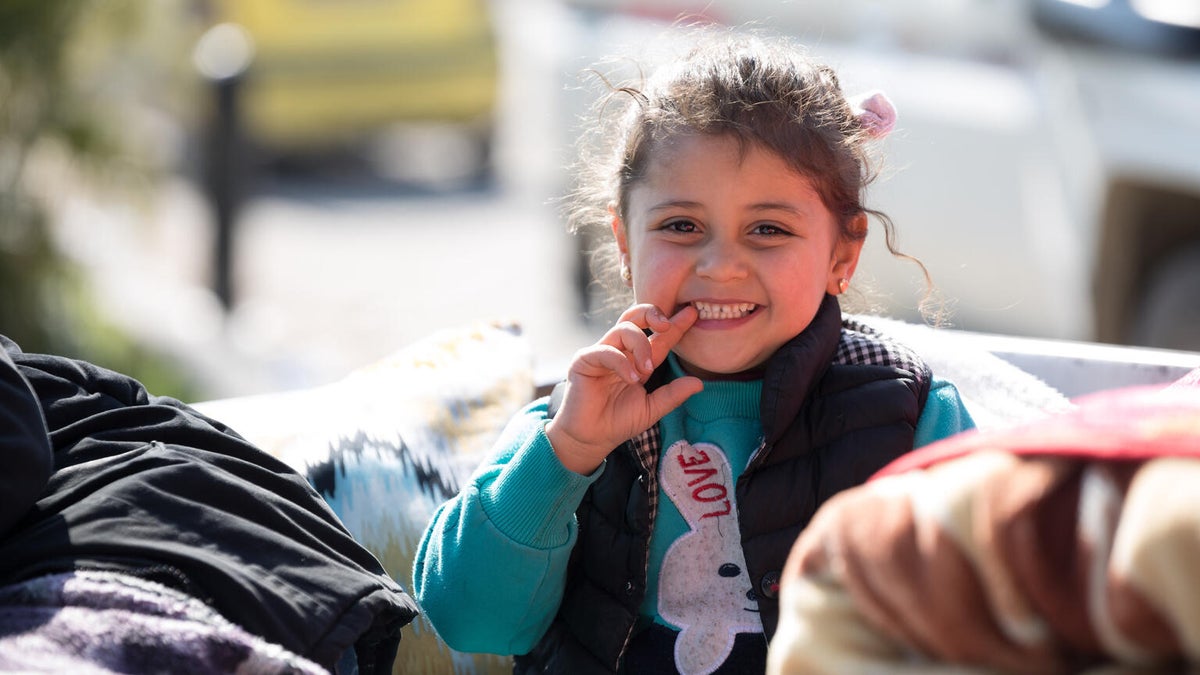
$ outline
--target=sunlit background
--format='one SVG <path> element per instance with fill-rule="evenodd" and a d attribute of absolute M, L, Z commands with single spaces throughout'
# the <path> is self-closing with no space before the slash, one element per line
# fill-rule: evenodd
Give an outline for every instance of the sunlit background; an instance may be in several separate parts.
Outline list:
<path fill-rule="evenodd" d="M 955 329 L 1200 350 L 1200 4 L 1189 0 L 734 0 L 703 2 L 684 0 L 157 0 L 8 0 L 0 8 L 0 330 L 29 350 L 68 353 L 131 373 L 157 392 L 195 401 L 327 383 L 438 330 L 494 320 L 520 324 L 536 350 L 541 377 L 554 377 L 575 350 L 600 334 L 607 320 L 588 284 L 580 243 L 565 232 L 557 201 L 571 182 L 565 167 L 589 96 L 582 72 L 608 55 L 649 63 L 671 51 L 673 23 L 706 22 L 791 34 L 839 70 L 848 93 L 882 88 L 901 111 L 898 129 L 880 148 L 887 163 L 868 200 L 895 221 L 901 249 L 926 263 Z M 886 254 L 875 231 L 856 280 L 859 301 L 895 317 L 916 320 L 924 287 L 917 267 Z"/>

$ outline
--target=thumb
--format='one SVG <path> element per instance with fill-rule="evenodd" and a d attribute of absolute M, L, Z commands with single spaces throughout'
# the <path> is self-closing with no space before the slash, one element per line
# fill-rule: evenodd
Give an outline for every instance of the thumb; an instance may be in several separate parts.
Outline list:
<path fill-rule="evenodd" d="M 658 388 L 648 396 L 647 401 L 652 424 L 657 422 L 668 413 L 676 408 L 693 395 L 703 390 L 703 382 L 697 377 L 684 376 L 676 379 Z"/>

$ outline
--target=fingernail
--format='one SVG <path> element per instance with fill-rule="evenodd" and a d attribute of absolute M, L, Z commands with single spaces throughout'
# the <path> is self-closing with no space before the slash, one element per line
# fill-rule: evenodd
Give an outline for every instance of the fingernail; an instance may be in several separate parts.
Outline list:
<path fill-rule="evenodd" d="M 651 359 L 647 359 L 644 363 L 643 367 L 645 371 L 650 372 L 654 371 L 654 367 Z"/>

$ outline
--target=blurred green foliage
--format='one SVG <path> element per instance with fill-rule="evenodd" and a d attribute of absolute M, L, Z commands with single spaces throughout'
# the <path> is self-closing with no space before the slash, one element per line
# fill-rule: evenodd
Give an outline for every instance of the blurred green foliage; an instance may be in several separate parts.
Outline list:
<path fill-rule="evenodd" d="M 150 183 L 157 168 L 140 156 L 129 140 L 137 137 L 120 108 L 135 99 L 139 90 L 155 90 L 157 78 L 181 61 L 172 53 L 146 54 L 172 42 L 152 21 L 155 12 L 176 11 L 183 5 L 166 2 L 144 3 L 139 0 L 5 0 L 0 3 L 0 290 L 0 332 L 15 340 L 25 351 L 53 353 L 81 358 L 130 375 L 142 381 L 153 392 L 193 401 L 196 393 L 186 377 L 163 358 L 137 343 L 98 314 L 89 295 L 85 274 L 57 250 L 50 225 L 58 195 L 38 184 L 38 173 L 48 163 L 79 184 L 96 181 L 134 193 Z"/>

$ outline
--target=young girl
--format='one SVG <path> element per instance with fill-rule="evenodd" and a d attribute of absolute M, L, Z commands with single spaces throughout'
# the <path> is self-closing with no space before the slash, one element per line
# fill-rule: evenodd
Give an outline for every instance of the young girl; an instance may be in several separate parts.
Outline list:
<path fill-rule="evenodd" d="M 577 353 L 555 394 L 530 405 L 506 429 L 492 458 L 437 512 L 424 535 L 414 566 L 414 589 L 425 613 L 446 643 L 457 650 L 512 654 L 520 672 L 763 672 L 768 641 L 776 628 L 778 577 L 793 542 L 821 504 L 914 447 L 973 426 L 952 385 L 935 378 L 913 352 L 841 314 L 838 298 L 851 282 L 872 214 L 860 200 L 870 176 L 866 143 L 890 130 L 896 114 L 886 98 L 876 93 L 857 108 L 842 93 L 835 73 L 781 43 L 735 34 L 708 41 L 640 87 L 617 90 L 625 110 L 603 135 L 616 143 L 611 153 L 590 160 L 608 178 L 577 193 L 576 225 L 601 221 L 614 235 L 621 278 L 635 301 L 598 343 Z"/>

